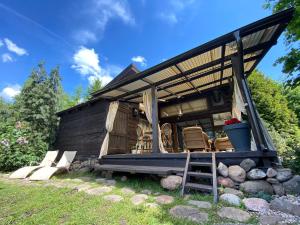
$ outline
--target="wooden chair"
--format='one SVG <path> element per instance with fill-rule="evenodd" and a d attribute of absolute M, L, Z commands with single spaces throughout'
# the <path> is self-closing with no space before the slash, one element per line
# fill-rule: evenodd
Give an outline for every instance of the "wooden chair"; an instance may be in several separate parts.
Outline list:
<path fill-rule="evenodd" d="M 141 150 L 141 154 L 144 154 L 151 153 L 152 149 L 152 132 L 145 132 L 143 138 L 143 148 Z"/>
<path fill-rule="evenodd" d="M 184 140 L 186 148 L 190 151 L 211 151 L 211 143 L 206 133 L 204 132 L 203 131 L 201 127 L 186 127 L 188 128 L 184 128 L 183 131 Z"/>
<path fill-rule="evenodd" d="M 218 151 L 222 151 L 226 150 L 225 151 L 229 149 L 233 149 L 233 147 L 228 137 L 225 137 L 221 138 L 216 138 L 214 142 L 215 150 Z"/>
<path fill-rule="evenodd" d="M 162 142 L 164 146 L 165 149 L 169 152 L 173 152 L 173 148 L 172 131 L 172 127 L 170 123 L 166 123 L 161 126 L 161 136 Z"/>

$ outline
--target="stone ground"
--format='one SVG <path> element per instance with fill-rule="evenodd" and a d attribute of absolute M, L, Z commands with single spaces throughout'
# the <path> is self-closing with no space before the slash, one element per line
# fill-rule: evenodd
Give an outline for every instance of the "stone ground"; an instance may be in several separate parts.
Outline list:
<path fill-rule="evenodd" d="M 152 191 L 147 189 L 143 190 L 138 193 L 130 187 L 124 187 L 117 191 L 116 191 L 116 180 L 113 179 L 97 178 L 86 176 L 73 178 L 57 179 L 52 179 L 48 181 L 40 182 L 33 182 L 26 179 L 22 180 L 12 180 L 8 178 L 8 174 L 0 174 L 0 180 L 8 183 L 35 186 L 52 186 L 56 188 L 69 188 L 75 191 L 83 192 L 89 195 L 99 196 L 108 201 L 115 203 L 123 201 L 125 197 L 129 197 L 133 205 L 143 205 L 150 208 L 158 209 L 163 206 L 172 204 L 174 201 L 174 196 L 157 193 L 152 193 Z M 259 224 L 300 224 L 300 218 L 295 216 L 272 210 L 271 209 L 265 212 L 259 213 L 249 212 L 240 207 L 233 207 L 233 205 L 223 205 L 221 204 L 216 213 L 221 218 L 228 219 L 234 222 L 230 224 L 241 224 L 248 223 L 253 218 L 259 218 L 260 222 Z M 212 207 L 211 203 L 207 201 L 189 200 L 190 196 L 186 196 L 182 204 L 175 205 L 169 210 L 169 214 L 173 217 L 187 220 L 199 223 L 207 223 L 210 217 L 210 211 Z M 300 204 L 300 198 L 294 198 L 293 201 Z"/>

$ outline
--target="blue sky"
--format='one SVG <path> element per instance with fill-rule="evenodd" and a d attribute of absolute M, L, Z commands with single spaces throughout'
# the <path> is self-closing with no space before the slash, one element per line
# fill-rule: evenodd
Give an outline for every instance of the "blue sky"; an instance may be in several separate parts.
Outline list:
<path fill-rule="evenodd" d="M 26 0 L 0 0 L 0 18 L 1 22 L 0 37 L 0 95 L 9 100 L 19 92 L 21 87 L 33 68 L 41 61 L 45 61 L 47 70 L 58 65 L 63 78 L 62 82 L 64 89 L 71 94 L 78 85 L 85 87 L 96 77 L 100 77 L 105 83 L 110 80 L 130 63 L 134 62 L 141 71 L 165 60 L 242 26 L 255 21 L 271 14 L 268 10 L 263 9 L 264 0 L 254 0 L 250 1 L 242 0 L 228 1 L 216 0 L 212 1 L 196 0 L 90 0 L 83 1 L 77 0 L 50 0 L 46 1 Z M 281 66 L 274 67 L 273 62 L 286 51 L 282 37 L 257 67 L 275 80 L 283 80 L 284 76 L 281 72 Z"/>

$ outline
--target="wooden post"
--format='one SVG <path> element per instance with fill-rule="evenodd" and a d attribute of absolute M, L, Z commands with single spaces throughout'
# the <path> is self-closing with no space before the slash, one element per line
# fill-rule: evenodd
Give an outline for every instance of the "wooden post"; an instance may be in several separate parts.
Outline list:
<path fill-rule="evenodd" d="M 156 87 L 154 86 L 151 87 L 152 106 L 152 153 L 158 153 L 160 152 L 159 147 L 159 139 L 158 134 L 159 136 L 158 129 L 158 106 L 156 92 Z"/>

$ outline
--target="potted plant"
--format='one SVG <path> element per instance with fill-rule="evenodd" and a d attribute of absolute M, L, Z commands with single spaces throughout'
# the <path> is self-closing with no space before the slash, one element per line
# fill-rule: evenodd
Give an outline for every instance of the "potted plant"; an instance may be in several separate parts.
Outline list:
<path fill-rule="evenodd" d="M 226 133 L 236 152 L 237 151 L 250 151 L 251 149 L 251 138 L 250 129 L 248 123 L 239 121 L 237 118 L 232 118 L 232 119 L 225 121 L 225 125 L 223 129 Z"/>

